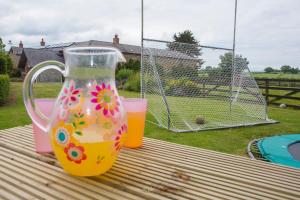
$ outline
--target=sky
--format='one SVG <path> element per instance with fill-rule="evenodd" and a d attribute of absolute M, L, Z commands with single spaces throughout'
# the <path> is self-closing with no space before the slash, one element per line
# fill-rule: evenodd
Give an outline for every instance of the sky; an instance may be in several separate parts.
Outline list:
<path fill-rule="evenodd" d="M 8 0 L 0 0 L 0 36 L 6 44 L 10 39 L 14 45 L 18 45 L 19 41 L 23 41 L 24 47 L 38 46 L 41 38 L 45 38 L 46 44 L 53 44 L 67 42 L 93 40 L 111 41 L 115 34 L 119 35 L 121 43 L 140 45 L 141 31 L 141 0 Z M 300 68 L 300 0 L 238 0 L 236 47 L 236 52 L 248 58 L 250 71 L 260 71 L 269 66 L 277 68 L 285 64 Z M 188 29 L 192 31 L 200 44 L 223 47 L 232 48 L 233 34 L 234 0 L 144 0 L 144 34 L 146 38 L 150 38 L 171 41 L 174 33 Z M 207 49 L 203 49 L 203 57 L 207 57 L 206 65 L 217 65 L 219 55 L 225 53 L 221 51 L 214 51 Z M 155 46 L 156 44 L 148 44 Z"/>

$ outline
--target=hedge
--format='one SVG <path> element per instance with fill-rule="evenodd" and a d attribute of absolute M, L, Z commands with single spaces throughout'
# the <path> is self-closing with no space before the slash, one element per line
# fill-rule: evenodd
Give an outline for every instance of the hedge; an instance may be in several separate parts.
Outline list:
<path fill-rule="evenodd" d="M 140 74 L 141 73 L 137 72 L 135 73 L 130 76 L 125 84 L 125 90 L 131 91 L 140 92 Z"/>
<path fill-rule="evenodd" d="M 9 86 L 10 88 L 9 76 L 7 75 L 0 75 L 0 104 L 4 104 L 7 100 L 9 95 Z"/>

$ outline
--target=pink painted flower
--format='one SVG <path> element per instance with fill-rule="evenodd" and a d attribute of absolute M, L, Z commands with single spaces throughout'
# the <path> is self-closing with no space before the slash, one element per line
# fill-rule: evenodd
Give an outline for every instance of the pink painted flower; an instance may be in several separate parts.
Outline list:
<path fill-rule="evenodd" d="M 111 88 L 110 84 L 106 85 L 105 83 L 102 83 L 102 85 L 95 85 L 96 91 L 92 91 L 91 94 L 94 98 L 91 99 L 91 102 L 96 104 L 95 110 L 96 109 L 97 111 L 102 110 L 103 110 L 103 114 L 106 116 L 110 115 L 114 116 L 116 112 L 119 112 L 119 108 L 120 104 L 118 100 L 118 98 L 115 94 L 115 91 L 112 89 Z"/>
<path fill-rule="evenodd" d="M 69 143 L 67 147 L 64 148 L 64 152 L 66 153 L 68 160 L 73 161 L 77 164 L 80 164 L 83 159 L 84 161 L 87 157 L 84 153 L 84 148 L 81 146 L 77 146 L 73 143 Z"/>
<path fill-rule="evenodd" d="M 124 135 L 125 135 L 126 132 L 127 134 L 127 127 L 125 123 L 123 126 L 122 124 L 120 131 L 119 129 L 117 136 L 116 134 L 114 141 L 115 139 L 115 145 L 114 145 L 117 152 L 121 150 L 120 149 L 123 144 L 125 139 Z"/>
<path fill-rule="evenodd" d="M 75 83 L 72 79 L 69 83 L 69 85 L 64 88 L 60 99 L 64 109 L 72 108 L 78 104 L 80 99 L 81 93 L 81 89 L 76 89 Z"/>

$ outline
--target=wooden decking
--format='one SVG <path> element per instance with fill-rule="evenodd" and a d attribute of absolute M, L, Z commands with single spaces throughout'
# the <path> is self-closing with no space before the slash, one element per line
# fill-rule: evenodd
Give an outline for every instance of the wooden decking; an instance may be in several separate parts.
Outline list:
<path fill-rule="evenodd" d="M 64 173 L 52 154 L 44 155 L 37 154 L 34 150 L 33 136 L 31 126 L 25 126 L 0 131 L 0 199 L 64 199 L 68 200 L 83 199 L 160 199 L 237 199 L 300 199 L 300 170 L 275 165 L 259 161 L 250 160 L 246 158 L 165 142 L 153 139 L 145 138 L 143 148 L 137 149 L 122 149 L 118 159 L 113 168 L 108 172 L 101 176 L 86 178 L 74 177 Z"/>

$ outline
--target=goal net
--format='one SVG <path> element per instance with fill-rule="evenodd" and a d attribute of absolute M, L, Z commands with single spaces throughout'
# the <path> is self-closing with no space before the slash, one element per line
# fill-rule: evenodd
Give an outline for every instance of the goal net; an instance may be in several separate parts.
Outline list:
<path fill-rule="evenodd" d="M 194 131 L 252 125 L 266 123 L 273 123 L 273 120 L 268 119 L 267 112 L 267 106 L 264 98 L 261 94 L 255 80 L 251 75 L 248 66 L 248 60 L 236 54 L 233 63 L 233 52 L 229 50 L 209 48 L 197 45 L 182 43 L 161 41 L 144 39 L 141 76 L 142 87 L 141 92 L 148 101 L 148 109 L 155 119 L 153 123 L 176 132 Z"/>

